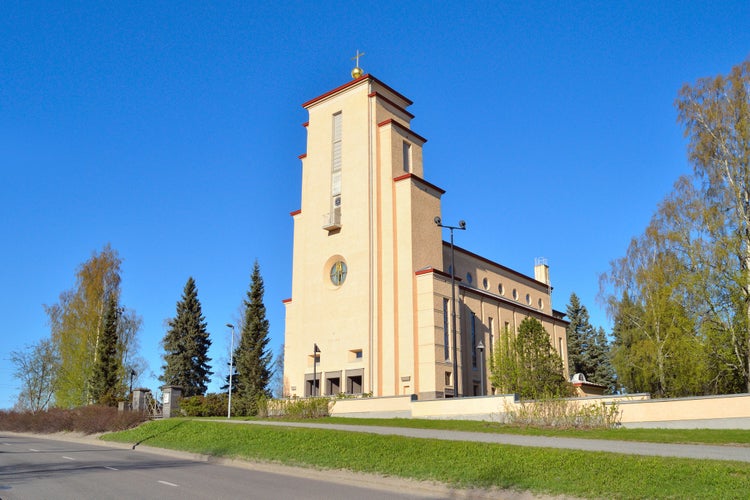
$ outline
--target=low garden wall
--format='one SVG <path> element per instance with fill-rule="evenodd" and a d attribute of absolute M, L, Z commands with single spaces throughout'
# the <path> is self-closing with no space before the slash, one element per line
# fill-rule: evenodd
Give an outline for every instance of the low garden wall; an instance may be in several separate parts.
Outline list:
<path fill-rule="evenodd" d="M 616 404 L 620 412 L 620 423 L 626 427 L 723 428 L 737 428 L 750 429 L 750 394 L 666 399 L 651 399 L 647 393 L 626 395 L 577 398 L 569 400 L 581 404 Z M 424 400 L 420 401 L 407 396 L 377 398 L 343 399 L 337 400 L 331 411 L 332 416 L 380 418 L 422 418 L 503 421 L 505 412 L 516 408 L 519 403 L 513 394 L 452 399 Z"/>
<path fill-rule="evenodd" d="M 704 427 L 750 428 L 750 394 L 740 394 L 738 395 L 706 396 L 702 397 L 663 399 L 653 399 L 646 401 L 624 401 L 618 404 L 621 411 L 621 423 L 625 426 L 635 427 L 640 426 L 657 427 L 661 424 L 679 428 Z"/>
<path fill-rule="evenodd" d="M 352 398 L 336 399 L 333 407 L 330 412 L 332 416 L 338 416 L 360 418 L 412 418 L 412 412 L 411 408 L 412 402 L 412 396 L 395 396 L 393 397 L 382 397 L 374 398 L 370 397 L 362 398 Z"/>

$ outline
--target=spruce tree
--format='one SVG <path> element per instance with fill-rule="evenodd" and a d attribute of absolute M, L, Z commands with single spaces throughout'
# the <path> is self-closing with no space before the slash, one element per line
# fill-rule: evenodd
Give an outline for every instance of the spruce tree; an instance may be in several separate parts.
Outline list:
<path fill-rule="evenodd" d="M 116 405 L 119 396 L 122 396 L 122 368 L 118 330 L 120 311 L 114 294 L 110 294 L 106 301 L 105 311 L 103 321 L 103 328 L 96 347 L 97 354 L 92 376 L 91 389 L 92 400 L 96 403 L 111 406 Z"/>
<path fill-rule="evenodd" d="M 571 375 L 578 373 L 583 373 L 589 382 L 605 385 L 610 393 L 615 391 L 615 380 L 614 371 L 610 358 L 610 347 L 603 328 L 596 329 L 591 325 L 588 310 L 580 301 L 576 294 L 572 293 L 570 297 L 570 302 L 567 308 L 567 313 L 570 323 L 567 329 L 569 370 Z"/>
<path fill-rule="evenodd" d="M 169 320 L 169 329 L 162 342 L 165 351 L 164 358 L 166 364 L 162 366 L 163 374 L 159 378 L 163 383 L 181 387 L 185 396 L 204 395 L 211 374 L 208 353 L 211 342 L 199 300 L 197 296 L 197 288 L 194 280 L 191 276 L 185 285 L 181 301 L 177 302 L 175 318 Z"/>
<path fill-rule="evenodd" d="M 590 356 L 590 350 L 593 339 L 595 333 L 589 319 L 589 314 L 585 306 L 581 304 L 580 300 L 575 293 L 571 293 L 569 305 L 567 307 L 567 316 L 570 322 L 567 328 L 568 364 L 570 374 L 582 373 L 588 377 L 592 376 L 595 369 L 591 362 Z"/>
<path fill-rule="evenodd" d="M 600 325 L 596 330 L 591 349 L 591 359 L 595 368 L 591 375 L 590 381 L 596 383 L 605 385 L 607 387 L 606 392 L 612 394 L 616 392 L 616 379 L 610 355 L 610 346 L 604 330 Z"/>
<path fill-rule="evenodd" d="M 272 374 L 271 368 L 272 354 L 268 348 L 269 339 L 269 323 L 266 317 L 266 309 L 263 301 L 264 291 L 264 285 L 257 260 L 252 271 L 250 288 L 244 301 L 245 311 L 240 343 L 234 354 L 237 373 L 238 412 L 252 415 L 257 413 L 257 400 L 262 396 L 270 396 L 269 385 Z"/>

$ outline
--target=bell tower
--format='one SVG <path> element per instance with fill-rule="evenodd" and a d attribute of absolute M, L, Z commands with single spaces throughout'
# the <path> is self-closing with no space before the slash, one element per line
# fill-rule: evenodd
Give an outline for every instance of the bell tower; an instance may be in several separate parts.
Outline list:
<path fill-rule="evenodd" d="M 410 100 L 358 67 L 361 54 L 358 50 L 352 80 L 303 104 L 310 116 L 305 125 L 308 149 L 299 157 L 302 163 L 301 208 L 291 213 L 294 223 L 292 295 L 285 301 L 286 311 L 284 384 L 286 396 L 333 395 L 344 393 L 386 396 L 409 394 L 419 391 L 419 344 L 429 344 L 431 335 L 421 343 L 417 315 L 416 271 L 422 269 L 442 266 L 441 232 L 432 221 L 440 212 L 441 189 L 423 180 L 422 149 L 427 140 L 411 130 Z"/>

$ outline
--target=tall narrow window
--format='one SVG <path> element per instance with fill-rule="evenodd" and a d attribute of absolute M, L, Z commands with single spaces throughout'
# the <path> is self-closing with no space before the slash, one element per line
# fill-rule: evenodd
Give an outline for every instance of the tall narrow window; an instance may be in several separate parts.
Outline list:
<path fill-rule="evenodd" d="M 472 357 L 472 367 L 475 368 L 477 367 L 476 330 L 476 316 L 472 311 L 471 318 L 471 335 Z"/>
<path fill-rule="evenodd" d="M 411 172 L 411 146 L 408 142 L 404 141 L 403 144 L 403 170 L 406 172 Z"/>
<path fill-rule="evenodd" d="M 449 337 L 448 318 L 448 306 L 449 302 L 447 298 L 443 298 L 443 315 L 444 345 L 444 357 L 446 361 L 450 359 Z"/>
<path fill-rule="evenodd" d="M 331 184 L 332 206 L 337 208 L 340 204 L 341 186 L 342 147 L 342 113 L 340 112 L 333 115 L 332 154 L 332 177 Z"/>
<path fill-rule="evenodd" d="M 489 318 L 489 348 L 490 360 L 492 360 L 494 355 L 493 343 L 494 341 L 494 318 L 490 317 Z"/>

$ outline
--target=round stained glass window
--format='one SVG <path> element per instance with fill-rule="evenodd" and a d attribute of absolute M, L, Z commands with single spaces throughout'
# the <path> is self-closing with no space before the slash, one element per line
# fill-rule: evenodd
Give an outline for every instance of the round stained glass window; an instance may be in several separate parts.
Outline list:
<path fill-rule="evenodd" d="M 331 281 L 334 285 L 339 286 L 343 284 L 346 278 L 347 272 L 347 266 L 345 262 L 341 261 L 336 261 L 332 266 L 330 272 L 330 277 Z"/>

